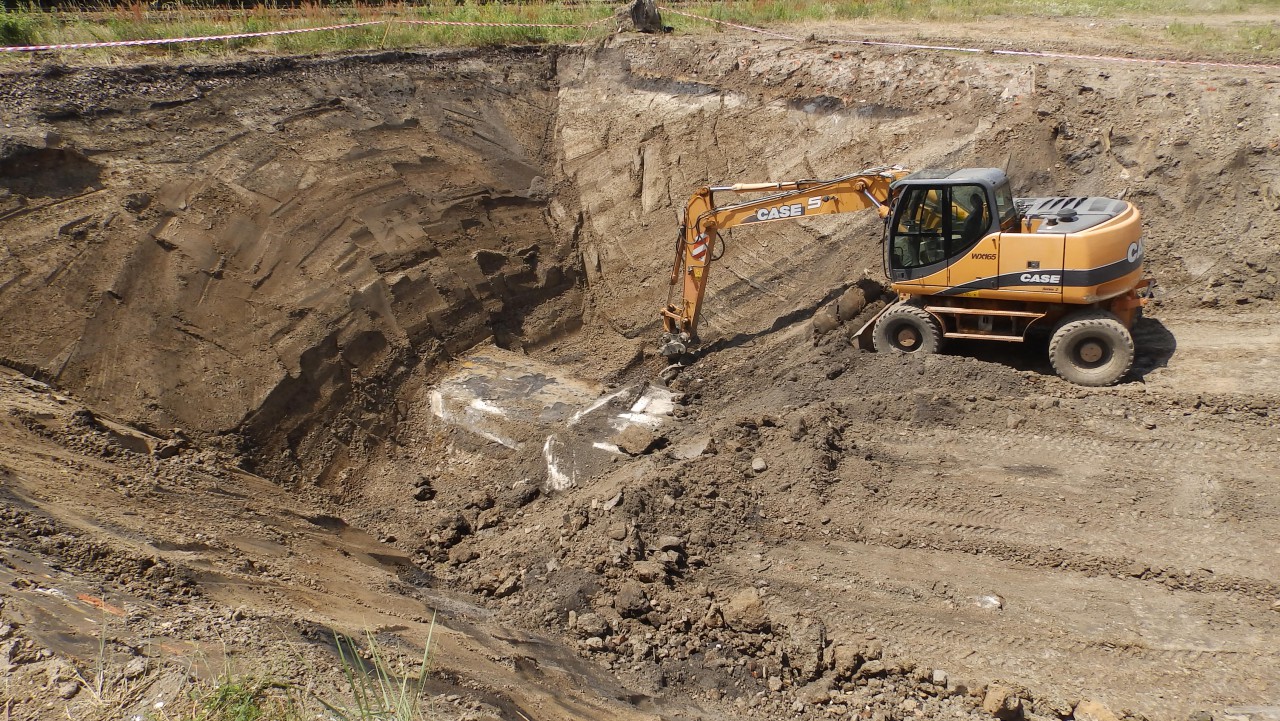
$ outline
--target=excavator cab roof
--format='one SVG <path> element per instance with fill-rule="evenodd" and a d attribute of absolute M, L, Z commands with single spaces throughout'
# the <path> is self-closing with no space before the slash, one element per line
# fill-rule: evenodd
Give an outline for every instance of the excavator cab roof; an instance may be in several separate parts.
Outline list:
<path fill-rule="evenodd" d="M 1007 183 L 1007 177 L 1004 171 L 996 168 L 967 168 L 955 170 L 934 168 L 917 171 L 892 183 L 891 188 L 898 188 L 904 186 L 927 185 L 931 186 L 969 184 L 979 184 L 991 189 L 995 188 Z"/>

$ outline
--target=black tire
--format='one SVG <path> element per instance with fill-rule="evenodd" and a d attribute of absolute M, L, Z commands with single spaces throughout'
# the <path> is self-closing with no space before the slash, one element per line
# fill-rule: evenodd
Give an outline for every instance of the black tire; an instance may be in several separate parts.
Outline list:
<path fill-rule="evenodd" d="M 923 308 L 913 305 L 898 303 L 893 306 L 877 320 L 873 333 L 873 342 L 876 352 L 889 352 L 931 354 L 939 351 L 942 344 L 942 329 L 937 320 Z"/>
<path fill-rule="evenodd" d="M 1113 314 L 1105 311 L 1084 311 L 1067 316 L 1056 328 L 1050 341 L 1049 356 L 1052 366 L 1060 377 L 1075 384 L 1091 387 L 1107 386 L 1118 382 L 1131 368 L 1135 353 L 1135 348 L 1131 333 Z"/>

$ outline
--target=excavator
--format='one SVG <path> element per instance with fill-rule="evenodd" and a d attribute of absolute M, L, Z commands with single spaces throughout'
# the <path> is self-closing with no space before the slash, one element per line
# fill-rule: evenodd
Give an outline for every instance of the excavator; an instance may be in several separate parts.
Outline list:
<path fill-rule="evenodd" d="M 664 329 L 659 352 L 670 358 L 685 356 L 698 344 L 698 324 L 711 267 L 724 253 L 720 233 L 739 226 L 874 209 L 884 221 L 883 256 L 885 273 L 896 298 L 855 334 L 861 340 L 868 332 L 875 351 L 924 354 L 938 352 L 949 338 L 1024 342 L 1032 330 L 1051 329 L 1048 354 L 1056 374 L 1083 387 L 1115 384 L 1130 370 L 1135 352 L 1131 329 L 1144 303 L 1150 280 L 1143 278 L 1144 247 L 1138 209 L 1127 201 L 1102 197 L 1014 198 L 1007 175 L 996 168 L 928 169 L 915 172 L 894 166 L 873 168 L 834 179 L 735 184 L 700 188 L 689 198 L 677 238 L 668 301 L 660 312 Z M 717 206 L 715 193 L 767 195 Z"/>

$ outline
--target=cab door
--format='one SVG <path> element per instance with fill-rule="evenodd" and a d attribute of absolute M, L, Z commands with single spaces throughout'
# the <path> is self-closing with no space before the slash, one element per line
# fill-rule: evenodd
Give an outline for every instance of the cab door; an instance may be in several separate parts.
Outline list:
<path fill-rule="evenodd" d="M 999 237 L 999 286 L 1001 290 L 1028 295 L 1027 300 L 1057 302 L 1061 301 L 1065 242 L 1065 234 L 1019 233 L 1001 233 Z"/>
<path fill-rule="evenodd" d="M 895 207 L 886 252 L 890 279 L 895 286 L 907 286 L 910 292 L 937 292 L 948 285 L 948 247 L 951 225 L 948 189 L 944 187 L 913 185 L 904 187 Z"/>
<path fill-rule="evenodd" d="M 988 194 L 983 186 L 975 184 L 963 184 L 950 187 L 951 231 L 950 241 L 952 261 L 949 270 L 948 282 L 955 294 L 965 294 L 969 292 L 997 288 L 999 241 L 998 227 L 995 222 Z"/>

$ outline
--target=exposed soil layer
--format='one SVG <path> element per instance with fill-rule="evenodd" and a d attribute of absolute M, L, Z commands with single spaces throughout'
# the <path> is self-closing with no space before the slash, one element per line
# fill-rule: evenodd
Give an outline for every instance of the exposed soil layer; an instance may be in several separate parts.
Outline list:
<path fill-rule="evenodd" d="M 1280 82 L 1258 71 L 1096 64 L 717 38 L 616 38 L 591 48 L 371 55 L 186 66 L 11 72 L 0 89 L 0 234 L 0 359 L 15 371 L 0 376 L 0 487 L 6 518 L 0 637 L 15 718 L 110 715 L 74 674 L 107 657 L 118 672 L 118 717 L 178 688 L 191 659 L 213 648 L 278 664 L 298 684 L 334 681 L 332 634 L 367 631 L 408 660 L 436 633 L 432 682 L 442 718 L 1117 718 L 1260 717 L 1280 698 L 1280 493 L 1271 481 L 1280 462 L 1280 335 L 1272 320 L 1280 257 Z M 1005 167 L 1022 195 L 1123 195 L 1144 211 L 1148 263 L 1159 290 L 1138 326 L 1135 371 L 1116 388 L 1082 390 L 1051 375 L 1040 340 L 1015 348 L 959 344 L 926 359 L 862 353 L 848 340 L 856 320 L 817 335 L 808 318 L 880 267 L 878 222 L 871 215 L 810 219 L 729 233 L 704 314 L 705 352 L 669 384 L 675 406 L 660 426 L 600 440 L 614 449 L 567 485 L 550 472 L 545 414 L 504 443 L 443 419 L 438 393 L 475 364 L 464 353 L 487 340 L 538 371 L 534 392 L 562 376 L 633 402 L 663 365 L 652 355 L 678 212 L 689 192 L 703 184 L 829 176 L 895 162 L 910 167 Z M 598 427 L 580 424 L 569 441 L 591 445 Z M 491 415 L 504 399 L 480 395 L 473 408 Z"/>

